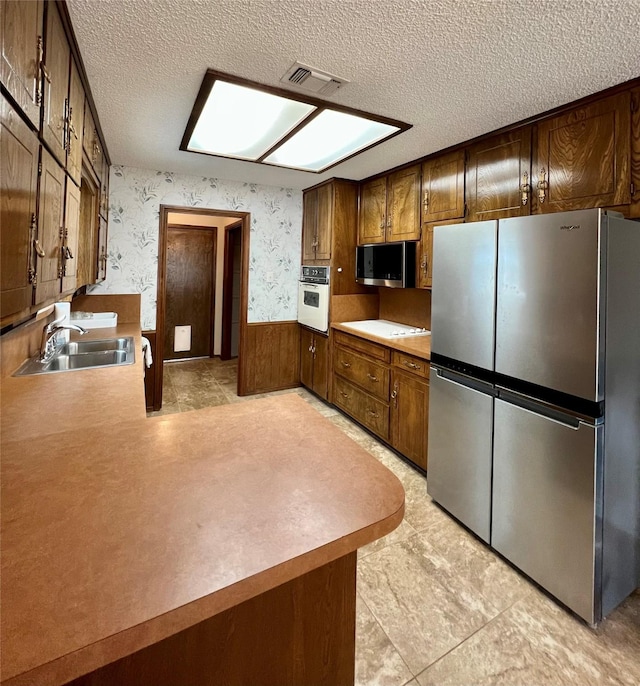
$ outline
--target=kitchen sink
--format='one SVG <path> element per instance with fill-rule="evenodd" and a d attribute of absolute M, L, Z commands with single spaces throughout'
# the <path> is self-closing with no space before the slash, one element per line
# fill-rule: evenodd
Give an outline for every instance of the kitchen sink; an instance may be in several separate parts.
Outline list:
<path fill-rule="evenodd" d="M 64 344 L 57 348 L 53 357 L 44 363 L 36 356 L 27 361 L 13 376 L 40 374 L 98 368 L 131 364 L 135 361 L 134 346 L 134 340 L 131 336 L 111 339 L 80 341 L 76 341 Z"/>

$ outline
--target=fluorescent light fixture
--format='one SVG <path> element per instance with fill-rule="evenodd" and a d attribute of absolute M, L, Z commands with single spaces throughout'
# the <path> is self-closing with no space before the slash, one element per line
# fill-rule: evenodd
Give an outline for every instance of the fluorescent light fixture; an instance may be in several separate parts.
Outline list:
<path fill-rule="evenodd" d="M 336 105 L 278 88 L 269 87 L 208 69 L 180 145 L 181 150 L 268 164 L 319 173 L 352 156 L 410 128 L 409 124 Z"/>
<path fill-rule="evenodd" d="M 399 131 L 399 127 L 367 119 L 347 113 L 326 109 L 264 159 L 266 163 L 318 172 L 335 164 L 339 161 L 356 153 Z"/>

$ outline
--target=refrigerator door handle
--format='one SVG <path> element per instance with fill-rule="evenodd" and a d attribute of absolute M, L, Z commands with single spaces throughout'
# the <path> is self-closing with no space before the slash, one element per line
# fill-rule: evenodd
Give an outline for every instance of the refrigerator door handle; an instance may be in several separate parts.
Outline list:
<path fill-rule="evenodd" d="M 443 380 L 469 389 L 469 390 L 494 397 L 497 397 L 497 392 L 493 385 L 465 375 L 437 367 L 431 366 L 431 370 L 435 371 L 436 375 Z"/>
<path fill-rule="evenodd" d="M 563 426 L 577 431 L 581 425 L 591 426 L 576 416 L 566 412 L 547 406 L 540 402 L 510 391 L 499 389 L 498 393 L 498 397 L 502 400 L 540 417 L 547 419 Z"/>

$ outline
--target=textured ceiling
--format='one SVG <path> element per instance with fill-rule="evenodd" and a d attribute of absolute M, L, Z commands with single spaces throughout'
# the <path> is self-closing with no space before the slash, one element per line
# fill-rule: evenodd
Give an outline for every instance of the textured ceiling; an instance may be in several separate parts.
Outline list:
<path fill-rule="evenodd" d="M 131 166 L 298 188 L 307 187 L 332 176 L 360 179 L 640 75 L 640 0 L 74 0 L 67 1 L 112 162 Z M 330 101 L 413 123 L 413 129 L 320 175 L 198 155 L 177 150 L 206 68 L 211 68 L 279 87 L 281 76 L 297 60 L 350 80 Z"/>

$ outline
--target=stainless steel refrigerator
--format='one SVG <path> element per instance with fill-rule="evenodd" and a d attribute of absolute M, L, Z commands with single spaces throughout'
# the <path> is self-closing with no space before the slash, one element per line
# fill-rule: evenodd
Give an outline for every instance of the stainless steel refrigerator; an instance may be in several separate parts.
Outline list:
<path fill-rule="evenodd" d="M 601 210 L 578 211 L 436 227 L 434 233 L 432 308 L 432 368 L 430 386 L 428 494 L 456 518 L 587 622 L 596 624 L 640 584 L 640 224 Z"/>

